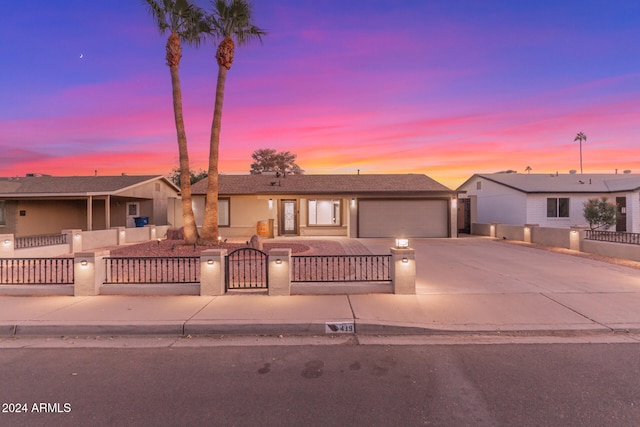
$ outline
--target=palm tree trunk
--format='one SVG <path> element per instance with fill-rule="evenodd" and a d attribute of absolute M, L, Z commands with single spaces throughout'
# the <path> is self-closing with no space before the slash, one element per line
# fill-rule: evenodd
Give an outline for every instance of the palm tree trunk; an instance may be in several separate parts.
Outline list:
<path fill-rule="evenodd" d="M 219 194 L 218 181 L 219 148 L 221 128 L 222 115 L 226 77 L 228 69 L 224 65 L 219 65 L 216 89 L 216 94 L 214 112 L 211 131 L 208 177 L 208 183 L 204 216 L 201 238 L 201 243 L 212 243 L 216 241 L 219 235 L 218 220 L 218 198 Z"/>
<path fill-rule="evenodd" d="M 176 65 L 170 65 L 170 71 L 172 83 L 172 88 L 174 115 L 179 151 L 180 175 L 181 200 L 183 216 L 184 238 L 186 244 L 195 244 L 198 238 L 197 227 L 195 221 L 192 202 L 189 159 L 187 145 L 187 139 L 185 129 L 183 116 L 181 88 L 178 67 L 177 63 Z"/>

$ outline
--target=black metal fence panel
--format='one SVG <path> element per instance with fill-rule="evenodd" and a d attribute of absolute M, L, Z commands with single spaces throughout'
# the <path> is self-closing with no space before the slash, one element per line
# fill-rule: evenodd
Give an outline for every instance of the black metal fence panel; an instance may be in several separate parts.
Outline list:
<path fill-rule="evenodd" d="M 67 239 L 67 234 L 55 234 L 53 235 L 43 235 L 35 236 L 15 237 L 15 249 L 20 249 L 36 247 L 49 246 L 55 245 L 68 244 Z"/>
<path fill-rule="evenodd" d="M 0 284 L 8 284 L 65 285 L 74 283 L 74 260 L 71 258 L 0 258 Z"/>
<path fill-rule="evenodd" d="M 613 232 L 609 231 L 593 230 L 586 230 L 586 239 L 590 240 L 601 241 L 616 243 L 620 243 L 640 245 L 640 233 Z"/>
<path fill-rule="evenodd" d="M 226 258 L 226 289 L 268 289 L 268 256 L 265 252 L 252 248 L 240 248 L 229 253 Z"/>
<path fill-rule="evenodd" d="M 196 283 L 200 282 L 200 257 L 107 257 L 105 260 L 105 270 L 106 276 L 104 284 L 153 284 Z"/>
<path fill-rule="evenodd" d="M 392 255 L 334 255 L 332 256 L 292 256 L 292 282 L 325 282 L 329 283 L 340 282 L 391 282 L 390 265 Z"/>

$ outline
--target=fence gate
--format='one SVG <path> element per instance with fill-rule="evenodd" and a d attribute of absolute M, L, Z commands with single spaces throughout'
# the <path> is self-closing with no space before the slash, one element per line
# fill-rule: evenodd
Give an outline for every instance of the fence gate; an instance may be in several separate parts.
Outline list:
<path fill-rule="evenodd" d="M 268 289 L 268 256 L 265 252 L 252 248 L 240 248 L 229 253 L 226 257 L 226 289 Z"/>

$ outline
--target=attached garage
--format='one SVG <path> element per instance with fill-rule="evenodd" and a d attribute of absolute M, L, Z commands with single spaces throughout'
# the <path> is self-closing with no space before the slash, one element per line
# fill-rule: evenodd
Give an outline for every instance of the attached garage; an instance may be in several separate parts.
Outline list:
<path fill-rule="evenodd" d="M 385 238 L 405 237 L 410 238 L 426 238 L 449 237 L 449 219 L 448 200 L 444 199 L 377 199 L 373 200 L 359 199 L 358 204 L 358 237 Z"/>

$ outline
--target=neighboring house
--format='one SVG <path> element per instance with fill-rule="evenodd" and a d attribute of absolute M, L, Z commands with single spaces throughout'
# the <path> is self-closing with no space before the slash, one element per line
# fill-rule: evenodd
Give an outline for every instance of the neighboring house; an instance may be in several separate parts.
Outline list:
<path fill-rule="evenodd" d="M 543 227 L 564 227 L 588 225 L 583 216 L 584 204 L 590 199 L 606 197 L 613 203 L 617 204 L 617 225 L 611 228 L 621 232 L 640 232 L 640 175 L 628 174 L 531 174 L 498 173 L 494 174 L 475 174 L 458 188 L 461 198 L 460 209 L 467 209 L 471 223 L 490 223 L 494 222 L 513 225 L 537 224 Z"/>
<path fill-rule="evenodd" d="M 176 200 L 179 196 L 179 189 L 166 178 L 159 176 L 124 176 L 82 176 L 68 177 L 36 176 L 0 178 L 0 234 L 13 234 L 17 237 L 59 233 L 64 229 L 101 230 L 119 226 L 135 227 L 135 217 L 147 217 L 149 224 L 162 225 L 172 225 L 175 210 Z"/>
<path fill-rule="evenodd" d="M 456 193 L 425 175 L 417 174 L 395 175 L 288 175 L 284 177 L 263 174 L 259 175 L 219 175 L 219 223 L 223 237 L 249 236 L 255 234 L 274 236 L 337 236 L 360 237 L 448 237 L 457 235 L 451 207 Z M 202 225 L 207 183 L 206 179 L 195 184 L 192 188 L 194 211 L 197 225 Z"/>

